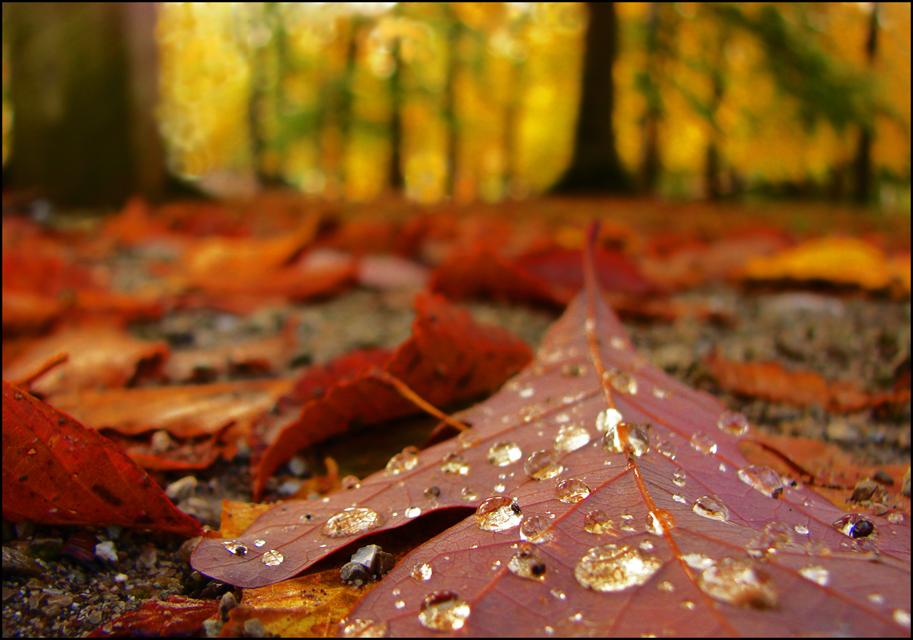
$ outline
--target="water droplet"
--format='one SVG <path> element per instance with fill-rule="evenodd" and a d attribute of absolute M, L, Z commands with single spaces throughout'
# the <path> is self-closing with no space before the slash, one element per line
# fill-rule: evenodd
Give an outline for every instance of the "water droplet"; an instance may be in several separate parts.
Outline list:
<path fill-rule="evenodd" d="M 552 478 L 560 474 L 563 470 L 563 466 L 558 463 L 553 452 L 545 450 L 536 450 L 527 459 L 524 464 L 524 471 L 532 478 L 536 480 L 544 480 Z"/>
<path fill-rule="evenodd" d="M 843 516 L 833 523 L 834 527 L 848 537 L 856 539 L 871 536 L 875 531 L 875 525 L 863 515 L 856 513 L 852 513 Z"/>
<path fill-rule="evenodd" d="M 627 444 L 630 451 L 635 457 L 640 457 L 649 451 L 649 431 L 650 425 L 646 424 L 635 424 L 628 425 L 627 438 Z"/>
<path fill-rule="evenodd" d="M 596 428 L 598 432 L 603 433 L 614 432 L 623 420 L 622 414 L 616 408 L 609 408 L 597 414 L 596 423 Z"/>
<path fill-rule="evenodd" d="M 717 425 L 720 430 L 731 435 L 738 437 L 743 435 L 748 432 L 749 428 L 748 420 L 744 414 L 737 412 L 727 410 L 722 413 L 718 420 Z"/>
<path fill-rule="evenodd" d="M 362 638 L 385 637 L 389 631 L 386 623 L 367 619 L 354 619 L 344 624 L 341 635 L 344 637 L 357 637 Z"/>
<path fill-rule="evenodd" d="M 509 497 L 501 495 L 489 497 L 481 503 L 476 512 L 475 516 L 480 528 L 489 531 L 503 531 L 517 526 L 522 518 L 521 511 L 516 501 Z"/>
<path fill-rule="evenodd" d="M 507 566 L 510 572 L 520 577 L 537 581 L 544 581 L 546 572 L 546 566 L 539 551 L 532 545 L 524 543 L 520 545 L 518 550 L 509 560 Z"/>
<path fill-rule="evenodd" d="M 638 390 L 638 384 L 636 379 L 629 373 L 615 369 L 606 370 L 606 375 L 611 385 L 619 392 L 631 395 L 636 395 Z"/>
<path fill-rule="evenodd" d="M 364 507 L 350 507 L 330 517 L 321 529 L 323 534 L 330 537 L 345 537 L 355 535 L 379 527 L 383 521 L 381 515 L 372 509 Z"/>
<path fill-rule="evenodd" d="M 673 494 L 672 497 L 674 501 L 683 504 L 687 504 L 687 499 L 683 496 L 679 494 Z"/>
<path fill-rule="evenodd" d="M 266 540 L 262 539 L 256 539 L 254 542 L 254 546 L 258 548 L 262 547 L 266 544 Z"/>
<path fill-rule="evenodd" d="M 911 625 L 911 619 L 910 614 L 908 611 L 900 609 L 894 609 L 892 616 L 896 623 L 909 629 Z"/>
<path fill-rule="evenodd" d="M 702 571 L 698 579 L 698 585 L 705 593 L 718 600 L 731 604 L 759 609 L 768 609 L 777 606 L 778 595 L 770 578 L 746 559 L 724 558 Z"/>
<path fill-rule="evenodd" d="M 753 465 L 740 469 L 737 474 L 740 480 L 759 492 L 768 497 L 777 498 L 782 494 L 784 489 L 781 476 L 775 471 L 769 467 L 756 465 Z"/>
<path fill-rule="evenodd" d="M 696 570 L 701 571 L 714 565 L 715 563 L 713 559 L 703 554 L 697 553 L 690 553 L 682 556 L 682 560 L 690 567 Z"/>
<path fill-rule="evenodd" d="M 826 586 L 829 581 L 829 573 L 827 569 L 819 565 L 810 565 L 800 569 L 799 573 L 805 578 L 822 586 Z"/>
<path fill-rule="evenodd" d="M 554 445 L 555 449 L 559 451 L 568 452 L 574 451 L 581 448 L 590 442 L 590 434 L 586 428 L 578 424 L 566 424 L 561 426 L 558 433 L 555 438 Z"/>
<path fill-rule="evenodd" d="M 716 454 L 718 448 L 716 443 L 705 434 L 701 433 L 695 433 L 690 440 L 690 444 L 695 450 L 704 455 Z"/>
<path fill-rule="evenodd" d="M 655 556 L 643 554 L 640 550 L 627 545 L 608 544 L 589 549 L 577 563 L 574 573 L 576 579 L 583 587 L 603 592 L 621 591 L 631 587 L 645 584 L 662 565 L 662 561 Z"/>
<path fill-rule="evenodd" d="M 729 519 L 729 511 L 725 504 L 718 498 L 714 496 L 702 496 L 696 499 L 692 507 L 693 512 L 703 517 L 721 521 L 726 523 Z"/>
<path fill-rule="evenodd" d="M 404 510 L 404 516 L 411 519 L 419 516 L 422 511 L 420 507 L 414 506 L 410 506 Z"/>
<path fill-rule="evenodd" d="M 526 541 L 536 544 L 540 544 L 554 539 L 554 535 L 549 529 L 551 524 L 551 520 L 547 515 L 541 514 L 533 514 L 535 515 L 525 517 L 520 524 L 520 539 Z"/>
<path fill-rule="evenodd" d="M 877 593 L 872 593 L 867 596 L 868 600 L 874 604 L 879 604 L 879 605 L 884 603 L 884 595 Z"/>
<path fill-rule="evenodd" d="M 581 377 L 586 373 L 587 369 L 585 365 L 574 363 L 563 364 L 561 371 L 562 375 L 566 377 Z"/>
<path fill-rule="evenodd" d="M 488 461 L 492 464 L 499 467 L 506 466 L 518 461 L 522 456 L 522 451 L 516 443 L 507 441 L 501 441 L 493 444 L 488 451 Z"/>
<path fill-rule="evenodd" d="M 533 396 L 535 392 L 535 389 L 531 387 L 526 387 L 520 390 L 519 390 L 518 394 L 520 398 L 527 399 Z"/>
<path fill-rule="evenodd" d="M 470 466 L 461 455 L 453 452 L 451 452 L 444 457 L 440 469 L 443 473 L 465 476 L 469 474 Z"/>
<path fill-rule="evenodd" d="M 478 493 L 473 489 L 469 487 L 463 487 L 460 493 L 461 497 L 464 501 L 471 502 L 477 500 L 479 497 Z"/>
<path fill-rule="evenodd" d="M 670 592 L 668 593 L 674 592 L 675 588 L 673 584 L 669 581 L 661 581 L 657 586 L 658 590 L 665 592 Z"/>
<path fill-rule="evenodd" d="M 418 563 L 413 566 L 410 575 L 412 578 L 418 581 L 427 581 L 431 579 L 433 572 L 431 565 L 427 563 Z"/>
<path fill-rule="evenodd" d="M 550 590 L 550 594 L 557 599 L 563 601 L 567 598 L 566 594 L 563 590 L 556 588 Z"/>
<path fill-rule="evenodd" d="M 590 494 L 590 489 L 588 485 L 580 479 L 574 478 L 560 480 L 556 486 L 556 492 L 558 499 L 562 502 L 570 504 L 579 502 L 587 498 Z"/>
<path fill-rule="evenodd" d="M 652 394 L 655 398 L 660 399 L 665 399 L 669 393 L 663 389 L 655 386 L 652 390 Z"/>
<path fill-rule="evenodd" d="M 799 524 L 798 524 L 794 526 L 794 531 L 799 534 L 802 535 L 807 535 L 809 534 L 809 530 L 807 526 Z"/>
<path fill-rule="evenodd" d="M 450 591 L 436 591 L 427 595 L 423 601 L 418 617 L 421 625 L 429 629 L 443 631 L 455 631 L 461 629 L 470 615 L 471 611 L 470 605 L 455 593 Z"/>
<path fill-rule="evenodd" d="M 386 466 L 385 471 L 386 475 L 398 475 L 413 469 L 417 466 L 419 460 L 417 448 L 411 446 L 403 449 L 402 452 L 396 454 L 391 457 Z"/>
<path fill-rule="evenodd" d="M 350 490 L 360 488 L 361 483 L 358 477 L 353 475 L 347 475 L 342 478 L 340 482 L 341 486 L 344 490 Z"/>
<path fill-rule="evenodd" d="M 248 550 L 247 546 L 235 540 L 225 541 L 222 543 L 226 550 L 232 554 L 238 556 L 244 556 L 247 554 Z"/>
<path fill-rule="evenodd" d="M 686 484 L 686 475 L 684 471 L 679 470 L 675 470 L 672 474 L 672 481 L 675 486 L 680 487 L 684 487 Z"/>
<path fill-rule="evenodd" d="M 681 607 L 687 610 L 693 610 L 696 606 L 694 602 L 689 600 L 685 600 L 681 602 Z"/>
<path fill-rule="evenodd" d="M 645 529 L 649 533 L 659 536 L 663 535 L 664 531 L 664 522 L 656 512 L 651 511 L 647 513 Z"/>
<path fill-rule="evenodd" d="M 639 548 L 644 551 L 653 551 L 655 547 L 651 541 L 647 540 L 644 540 L 638 544 Z"/>
<path fill-rule="evenodd" d="M 657 444 L 656 449 L 659 453 L 671 460 L 675 460 L 677 453 L 675 446 L 671 442 L 667 440 L 662 440 Z"/>
<path fill-rule="evenodd" d="M 590 510 L 585 516 L 584 521 L 584 530 L 597 535 L 606 534 L 615 535 L 614 523 L 605 511 L 597 510 Z"/>
<path fill-rule="evenodd" d="M 261 561 L 264 565 L 269 566 L 277 566 L 283 563 L 284 559 L 284 555 L 276 550 L 270 550 L 261 555 Z"/>
<path fill-rule="evenodd" d="M 397 609 L 403 609 L 405 606 L 405 602 L 402 600 L 398 600 L 394 602 L 394 607 Z"/>

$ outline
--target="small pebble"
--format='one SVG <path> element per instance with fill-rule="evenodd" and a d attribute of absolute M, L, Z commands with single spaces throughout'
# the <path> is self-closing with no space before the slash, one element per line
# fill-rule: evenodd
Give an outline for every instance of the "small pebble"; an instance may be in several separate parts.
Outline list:
<path fill-rule="evenodd" d="M 124 583 L 128 580 L 128 576 L 123 573 L 119 573 L 114 576 L 114 581 L 117 583 Z"/>
<path fill-rule="evenodd" d="M 881 484 L 888 486 L 892 486 L 894 483 L 893 479 L 888 473 L 881 469 L 878 469 L 875 473 L 872 479 Z"/>
<path fill-rule="evenodd" d="M 849 501 L 857 503 L 871 500 L 873 496 L 881 487 L 871 479 L 865 478 L 856 483 Z"/>
<path fill-rule="evenodd" d="M 289 472 L 298 477 L 303 477 L 308 471 L 308 467 L 307 463 L 303 458 L 296 456 L 291 459 L 288 463 Z"/>
<path fill-rule="evenodd" d="M 155 432 L 154 432 L 151 438 L 151 449 L 153 453 L 161 454 L 168 451 L 175 444 L 166 430 L 160 430 Z"/>
<path fill-rule="evenodd" d="M 243 636 L 246 637 L 259 638 L 268 637 L 267 632 L 262 622 L 257 617 L 244 621 L 243 630 Z"/>
<path fill-rule="evenodd" d="M 2 546 L 2 564 L 4 573 L 8 572 L 23 575 L 31 575 L 36 576 L 42 574 L 42 568 L 35 560 L 21 551 L 12 547 Z"/>
<path fill-rule="evenodd" d="M 168 498 L 175 502 L 183 500 L 189 497 L 193 494 L 198 482 L 195 476 L 189 475 L 181 478 L 167 485 L 165 492 Z"/>
<path fill-rule="evenodd" d="M 116 563 L 118 559 L 116 547 L 113 541 L 106 541 L 96 544 L 94 550 L 96 558 L 111 563 Z"/>
<path fill-rule="evenodd" d="M 145 545 L 137 558 L 137 564 L 141 567 L 147 569 L 154 569 L 157 563 L 157 549 L 151 545 Z"/>
<path fill-rule="evenodd" d="M 239 604 L 233 592 L 229 591 L 222 595 L 219 605 L 219 611 L 221 619 L 223 622 L 228 620 L 229 612 Z"/>

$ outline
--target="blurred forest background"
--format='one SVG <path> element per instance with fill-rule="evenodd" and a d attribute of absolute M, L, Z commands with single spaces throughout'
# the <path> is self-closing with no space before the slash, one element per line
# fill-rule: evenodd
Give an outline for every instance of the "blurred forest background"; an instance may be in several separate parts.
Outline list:
<path fill-rule="evenodd" d="M 764 196 L 809 197 L 871 203 L 910 209 L 910 5 L 906 3 L 650 3 L 347 3 L 3 4 L 3 158 L 5 187 L 29 188 L 64 204 L 112 204 L 135 192 L 154 197 L 184 188 L 234 197 L 266 188 L 291 187 L 319 197 L 363 201 L 399 191 L 415 201 L 494 202 L 555 192 L 641 193 L 683 199 Z"/>

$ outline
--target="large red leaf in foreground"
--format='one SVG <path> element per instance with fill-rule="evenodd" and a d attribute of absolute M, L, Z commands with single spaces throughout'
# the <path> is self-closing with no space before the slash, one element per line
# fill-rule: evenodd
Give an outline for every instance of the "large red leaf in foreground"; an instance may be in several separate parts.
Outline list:
<path fill-rule="evenodd" d="M 401 457 L 355 488 L 319 501 L 290 501 L 273 507 L 235 540 L 205 539 L 191 557 L 196 570 L 240 586 L 258 586 L 285 579 L 367 534 L 402 525 L 430 511 L 461 506 L 479 507 L 478 512 L 408 554 L 358 605 L 342 628 L 343 633 L 374 632 L 403 636 L 459 632 L 463 635 L 907 635 L 909 631 L 910 533 L 904 517 L 859 516 L 844 523 L 844 513 L 811 490 L 748 464 L 737 448 L 748 425 L 710 396 L 690 389 L 651 366 L 633 350 L 621 324 L 605 304 L 588 269 L 587 287 L 549 332 L 535 362 L 495 396 L 457 416 L 474 426 L 467 435 L 426 449 L 415 458 Z M 616 426 L 613 411 L 624 417 Z"/>
<path fill-rule="evenodd" d="M 15 386 L 3 380 L 2 429 L 3 461 L 2 482 L 3 518 L 15 521 L 26 520 L 49 524 L 100 525 L 117 525 L 157 530 L 192 536 L 200 532 L 197 521 L 177 509 L 153 480 L 118 448 L 102 436 Z"/>
<path fill-rule="evenodd" d="M 347 377 L 316 399 L 303 405 L 299 418 L 283 428 L 270 431 L 261 436 L 268 445 L 258 460 L 254 474 L 254 495 L 259 496 L 267 480 L 277 467 L 292 457 L 296 451 L 344 431 L 351 423 L 375 424 L 421 411 L 395 389 L 373 374 L 374 367 L 399 379 L 431 404 L 443 406 L 472 398 L 495 388 L 529 361 L 531 354 L 526 345 L 503 329 L 475 323 L 467 312 L 434 295 L 421 292 L 415 300 L 416 315 L 411 337 L 386 358 L 382 351 L 360 356 L 358 360 L 345 359 Z"/>

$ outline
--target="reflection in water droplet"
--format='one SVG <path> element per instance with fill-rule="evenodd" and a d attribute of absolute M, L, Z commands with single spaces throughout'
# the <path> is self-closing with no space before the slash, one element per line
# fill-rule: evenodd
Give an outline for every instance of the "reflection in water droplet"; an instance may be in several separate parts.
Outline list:
<path fill-rule="evenodd" d="M 341 633 L 343 637 L 367 638 L 380 637 L 385 637 L 389 631 L 386 622 L 378 622 L 367 619 L 354 619 L 349 622 L 344 622 Z"/>
<path fill-rule="evenodd" d="M 402 452 L 396 454 L 391 457 L 386 466 L 385 471 L 386 475 L 398 475 L 413 469 L 417 466 L 419 460 L 418 455 L 418 449 L 413 446 L 403 448 Z"/>
<path fill-rule="evenodd" d="M 830 575 L 827 569 L 819 565 L 810 565 L 800 569 L 799 573 L 805 578 L 822 586 L 826 586 L 828 584 Z"/>
<path fill-rule="evenodd" d="M 522 451 L 516 443 L 507 441 L 501 441 L 493 444 L 488 451 L 488 461 L 492 464 L 500 467 L 509 465 L 519 460 L 522 455 Z"/>
<path fill-rule="evenodd" d="M 284 559 L 283 554 L 276 550 L 270 550 L 261 555 L 261 561 L 264 565 L 269 566 L 277 566 L 283 563 Z"/>
<path fill-rule="evenodd" d="M 636 379 L 629 373 L 615 369 L 611 369 L 604 372 L 613 388 L 621 393 L 632 395 L 638 394 L 638 384 Z"/>
<path fill-rule="evenodd" d="M 566 424 L 561 426 L 558 433 L 555 438 L 554 446 L 557 451 L 570 452 L 579 449 L 589 443 L 590 439 L 590 434 L 586 428 L 578 424 Z"/>
<path fill-rule="evenodd" d="M 522 578 L 538 581 L 544 581 L 546 573 L 546 566 L 539 551 L 532 544 L 522 543 L 517 551 L 509 560 L 507 566 L 510 572 Z"/>
<path fill-rule="evenodd" d="M 556 494 L 558 499 L 562 502 L 571 504 L 579 502 L 587 498 L 590 494 L 590 488 L 586 483 L 576 477 L 559 481 L 556 486 Z"/>
<path fill-rule="evenodd" d="M 590 511 L 585 515 L 584 522 L 584 529 L 590 533 L 599 535 L 603 534 L 616 535 L 613 521 L 611 519 L 605 511 L 596 509 Z"/>
<path fill-rule="evenodd" d="M 225 541 L 221 544 L 223 544 L 224 548 L 232 554 L 238 556 L 244 556 L 247 554 L 248 550 L 247 546 L 235 540 L 231 540 L 229 541 Z"/>
<path fill-rule="evenodd" d="M 895 609 L 892 614 L 893 620 L 898 624 L 909 629 L 911 625 L 911 619 L 909 611 L 904 610 L 900 609 Z"/>
<path fill-rule="evenodd" d="M 690 440 L 690 444 L 695 450 L 704 455 L 708 455 L 715 454 L 718 449 L 717 444 L 705 434 L 701 433 L 695 433 Z"/>
<path fill-rule="evenodd" d="M 346 490 L 350 490 L 360 488 L 361 484 L 359 478 L 353 475 L 346 475 L 341 479 L 340 483 L 342 488 Z"/>
<path fill-rule="evenodd" d="M 558 463 L 553 452 L 545 450 L 536 450 L 527 459 L 524 464 L 524 471 L 532 478 L 536 480 L 544 480 L 552 478 L 560 474 L 563 470 L 563 466 Z"/>
<path fill-rule="evenodd" d="M 622 414 L 616 408 L 609 408 L 597 414 L 596 423 L 596 428 L 599 433 L 607 433 L 616 429 L 618 424 L 620 424 L 623 420 Z"/>
<path fill-rule="evenodd" d="M 729 511 L 725 504 L 718 498 L 714 496 L 702 496 L 696 499 L 692 507 L 693 512 L 703 517 L 721 521 L 726 523 L 729 519 Z"/>
<path fill-rule="evenodd" d="M 411 519 L 419 516 L 422 511 L 420 507 L 414 506 L 410 506 L 404 510 L 404 516 Z"/>
<path fill-rule="evenodd" d="M 854 513 L 844 515 L 833 523 L 833 527 L 847 536 L 856 539 L 871 536 L 875 531 L 875 525 L 863 515 L 858 513 Z"/>
<path fill-rule="evenodd" d="M 627 545 L 609 544 L 589 549 L 576 564 L 574 576 L 583 587 L 603 592 L 621 591 L 634 586 L 645 584 L 663 564 L 659 558 L 643 553 L 639 550 Z"/>
<path fill-rule="evenodd" d="M 716 599 L 733 605 L 750 607 L 758 609 L 768 609 L 777 606 L 778 594 L 770 578 L 749 560 L 733 558 L 723 558 L 710 567 L 703 570 L 698 579 L 698 586 L 706 593 Z"/>
<path fill-rule="evenodd" d="M 440 469 L 443 473 L 465 476 L 469 474 L 470 466 L 460 454 L 452 452 L 446 455 L 443 459 Z"/>
<path fill-rule="evenodd" d="M 678 487 L 684 487 L 686 484 L 686 475 L 684 471 L 679 470 L 675 470 L 672 474 L 672 483 Z"/>
<path fill-rule="evenodd" d="M 520 524 L 520 539 L 526 541 L 536 544 L 540 544 L 554 539 L 554 535 L 549 529 L 551 522 L 551 518 L 545 514 L 535 514 L 530 516 L 525 517 Z"/>
<path fill-rule="evenodd" d="M 737 474 L 740 480 L 750 486 L 757 491 L 768 497 L 777 498 L 782 494 L 784 489 L 781 476 L 775 471 L 769 467 L 756 465 L 752 465 L 738 470 Z"/>
<path fill-rule="evenodd" d="M 517 526 L 522 518 L 521 511 L 516 501 L 509 497 L 501 495 L 489 497 L 481 503 L 476 512 L 475 516 L 480 528 L 489 531 L 503 531 Z"/>
<path fill-rule="evenodd" d="M 431 565 L 427 563 L 418 563 L 413 566 L 409 576 L 418 581 L 427 581 L 431 579 L 433 572 Z"/>
<path fill-rule="evenodd" d="M 749 424 L 746 416 L 741 413 L 726 410 L 722 413 L 718 420 L 717 425 L 720 430 L 731 435 L 739 437 L 748 432 L 749 428 Z"/>
<path fill-rule="evenodd" d="M 461 629 L 470 615 L 471 611 L 470 605 L 455 593 L 450 591 L 435 591 L 426 596 L 422 604 L 418 617 L 421 625 L 429 629 L 443 631 L 455 631 Z"/>
<path fill-rule="evenodd" d="M 630 451 L 635 457 L 641 457 L 649 451 L 649 431 L 650 425 L 646 424 L 635 424 L 628 425 L 627 438 L 627 444 Z"/>
<path fill-rule="evenodd" d="M 380 514 L 370 508 L 362 507 L 350 507 L 330 517 L 321 529 L 323 534 L 330 537 L 345 537 L 358 534 L 376 528 L 382 524 L 383 520 Z"/>

